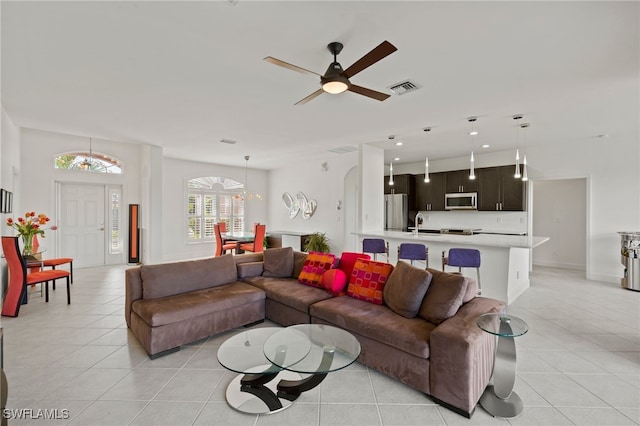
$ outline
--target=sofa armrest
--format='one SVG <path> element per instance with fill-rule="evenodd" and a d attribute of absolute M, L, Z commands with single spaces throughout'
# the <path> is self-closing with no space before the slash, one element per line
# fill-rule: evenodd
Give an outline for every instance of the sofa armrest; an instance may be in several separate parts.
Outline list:
<path fill-rule="evenodd" d="M 140 271 L 140 267 L 136 267 L 125 270 L 125 319 L 128 327 L 130 327 L 131 306 L 134 301 L 142 298 L 142 280 Z"/>
<path fill-rule="evenodd" d="M 498 313 L 505 310 L 506 305 L 498 300 L 481 297 L 477 297 L 462 306 L 456 314 L 442 323 L 432 331 L 430 338 L 430 383 L 431 395 L 439 400 L 468 415 L 472 413 L 481 395 L 488 384 L 492 374 L 495 355 L 496 338 L 480 329 L 476 324 L 476 318 L 482 314 L 490 312 Z"/>

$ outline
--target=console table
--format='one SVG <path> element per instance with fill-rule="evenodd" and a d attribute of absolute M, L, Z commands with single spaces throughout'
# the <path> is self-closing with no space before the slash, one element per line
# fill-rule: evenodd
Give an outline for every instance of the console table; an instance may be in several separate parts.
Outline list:
<path fill-rule="evenodd" d="M 510 418 L 515 417 L 521 413 L 523 408 L 522 400 L 513 390 L 516 377 L 516 352 L 514 338 L 525 334 L 528 330 L 528 326 L 525 321 L 515 316 L 502 313 L 487 313 L 478 317 L 476 323 L 483 331 L 498 336 L 493 376 L 494 384 L 486 388 L 479 402 L 484 409 L 495 417 Z"/>

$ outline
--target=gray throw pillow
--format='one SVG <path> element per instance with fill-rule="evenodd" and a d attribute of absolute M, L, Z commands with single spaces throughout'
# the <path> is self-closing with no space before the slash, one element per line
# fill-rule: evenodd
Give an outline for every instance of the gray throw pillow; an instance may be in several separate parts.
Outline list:
<path fill-rule="evenodd" d="M 431 283 L 432 274 L 423 269 L 414 267 L 403 261 L 398 262 L 388 278 L 383 291 L 383 296 L 385 304 L 396 313 L 407 318 L 414 318 L 419 312 L 421 305 Z"/>
<path fill-rule="evenodd" d="M 290 246 L 285 248 L 274 248 L 263 250 L 263 256 L 264 268 L 262 276 L 269 277 L 292 277 L 294 266 L 294 259 L 293 250 Z"/>
<path fill-rule="evenodd" d="M 431 269 L 430 270 L 433 276 L 432 280 L 419 311 L 419 316 L 436 325 L 455 315 L 462 305 L 466 289 L 468 283 L 464 276 L 457 274 L 452 274 Z"/>

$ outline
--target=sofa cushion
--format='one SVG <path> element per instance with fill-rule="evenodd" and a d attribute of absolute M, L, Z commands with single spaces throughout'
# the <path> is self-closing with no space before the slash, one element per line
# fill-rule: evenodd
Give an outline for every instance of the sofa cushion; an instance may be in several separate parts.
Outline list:
<path fill-rule="evenodd" d="M 304 262 L 305 262 L 308 255 L 308 253 L 295 251 L 294 254 L 294 267 L 293 271 L 292 276 L 293 277 L 297 278 L 300 274 L 302 271 L 303 266 L 304 268 Z"/>
<path fill-rule="evenodd" d="M 463 304 L 468 302 L 472 299 L 478 296 L 478 286 L 477 281 L 472 278 L 465 276 L 466 286 L 465 293 L 463 299 Z M 433 275 L 434 279 L 442 274 L 449 274 L 462 275 L 457 272 L 444 272 L 437 269 L 427 268 L 428 271 Z"/>
<path fill-rule="evenodd" d="M 348 281 L 347 276 L 342 270 L 338 269 L 331 269 L 324 272 L 322 281 L 324 289 L 331 294 L 335 296 L 346 294 L 344 291 Z"/>
<path fill-rule="evenodd" d="M 208 288 L 236 281 L 237 277 L 236 267 L 232 254 L 222 256 L 198 260 L 152 265 L 142 265 L 140 269 L 143 291 L 143 299 L 154 299 Z"/>
<path fill-rule="evenodd" d="M 354 266 L 347 290 L 347 294 L 352 297 L 376 304 L 383 304 L 383 290 L 386 282 L 390 274 L 393 269 L 393 265 L 386 263 L 363 259 L 358 259 Z"/>
<path fill-rule="evenodd" d="M 351 275 L 355 264 L 358 259 L 371 259 L 370 255 L 364 253 L 350 252 L 342 252 L 338 263 L 337 268 L 345 272 L 348 279 Z"/>
<path fill-rule="evenodd" d="M 258 277 L 246 278 L 244 281 L 264 291 L 268 299 L 275 301 L 308 314 L 310 305 L 318 301 L 324 300 L 333 297 L 323 289 L 311 287 L 311 286 L 300 285 L 295 278 L 278 278 L 259 276 Z"/>
<path fill-rule="evenodd" d="M 216 312 L 224 316 L 226 310 L 265 299 L 265 292 L 248 284 L 236 281 L 228 284 L 195 291 L 187 292 L 169 297 L 150 299 L 140 299 L 133 302 L 132 309 L 140 318 L 152 327 L 160 326 L 194 318 Z"/>
<path fill-rule="evenodd" d="M 298 282 L 314 287 L 322 288 L 322 276 L 324 272 L 332 268 L 336 260 L 335 255 L 328 253 L 314 252 L 310 252 L 305 261 L 302 271 L 298 277 Z"/>
<path fill-rule="evenodd" d="M 310 306 L 311 316 L 327 322 L 356 334 L 369 338 L 422 358 L 428 358 L 430 354 L 429 343 L 431 333 L 437 326 L 420 318 L 409 319 L 396 314 L 386 306 L 373 304 L 346 296 L 330 298 L 316 303 Z"/>
<path fill-rule="evenodd" d="M 264 266 L 263 262 L 248 262 L 244 263 L 237 264 L 237 269 L 238 279 L 243 279 L 249 277 L 257 276 L 262 275 L 263 271 L 263 266 Z"/>
<path fill-rule="evenodd" d="M 432 278 L 432 273 L 423 269 L 414 267 L 407 263 L 399 260 L 390 275 L 384 287 L 383 294 L 385 304 L 396 313 L 407 318 L 414 318 L 418 313 Z"/>
<path fill-rule="evenodd" d="M 262 275 L 268 277 L 291 277 L 294 269 L 294 262 L 293 249 L 289 246 L 284 248 L 272 248 L 264 250 L 263 253 L 264 263 Z"/>
<path fill-rule="evenodd" d="M 456 274 L 451 274 L 442 272 L 438 274 L 434 274 L 419 311 L 419 316 L 435 324 L 439 324 L 445 320 L 455 315 L 462 304 L 464 296 L 466 291 L 467 281 L 463 276 Z"/>

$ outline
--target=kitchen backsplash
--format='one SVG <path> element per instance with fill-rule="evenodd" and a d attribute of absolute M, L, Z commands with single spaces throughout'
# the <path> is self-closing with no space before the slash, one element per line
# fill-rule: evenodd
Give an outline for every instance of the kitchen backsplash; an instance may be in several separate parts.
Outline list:
<path fill-rule="evenodd" d="M 461 229 L 481 229 L 486 232 L 509 233 L 527 233 L 527 212 L 507 212 L 463 211 L 449 211 L 445 212 L 437 211 L 421 211 L 424 219 L 420 229 L 440 229 L 444 228 Z"/>

